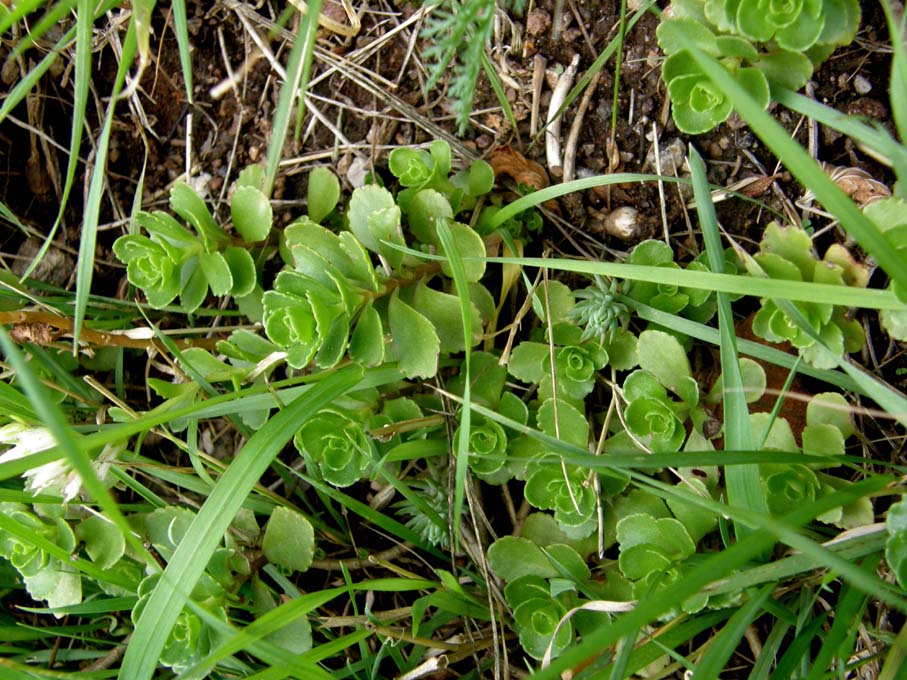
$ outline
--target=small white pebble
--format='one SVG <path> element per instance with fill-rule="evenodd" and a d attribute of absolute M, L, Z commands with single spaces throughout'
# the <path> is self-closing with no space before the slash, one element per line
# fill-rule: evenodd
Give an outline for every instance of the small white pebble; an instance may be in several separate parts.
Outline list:
<path fill-rule="evenodd" d="M 869 93 L 872 89 L 872 85 L 866 78 L 861 75 L 856 75 L 853 80 L 853 87 L 856 92 L 861 95 L 865 95 Z"/>
<path fill-rule="evenodd" d="M 611 235 L 624 240 L 629 240 L 635 236 L 638 228 L 638 212 L 634 207 L 624 206 L 615 209 L 606 217 L 603 224 L 605 231 Z"/>

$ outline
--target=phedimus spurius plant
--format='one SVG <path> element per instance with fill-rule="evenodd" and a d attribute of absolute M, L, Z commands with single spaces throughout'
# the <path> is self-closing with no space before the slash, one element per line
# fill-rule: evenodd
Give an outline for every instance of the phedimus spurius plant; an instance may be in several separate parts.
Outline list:
<path fill-rule="evenodd" d="M 727 95 L 704 74 L 685 47 L 681 37 L 690 40 L 701 50 L 718 59 L 743 87 L 763 106 L 768 104 L 770 82 L 795 90 L 805 85 L 818 65 L 828 57 L 836 47 L 849 44 L 853 39 L 859 26 L 860 10 L 857 0 L 675 0 L 664 14 L 657 31 L 659 45 L 667 56 L 662 72 L 672 104 L 674 121 L 679 129 L 690 135 L 708 131 L 728 118 L 733 107 Z"/>
<path fill-rule="evenodd" d="M 420 149 L 396 149 L 389 157 L 389 176 L 344 194 L 337 176 L 323 167 L 309 174 L 307 212 L 276 229 L 259 182 L 260 170 L 244 170 L 231 198 L 230 220 L 221 224 L 188 185 L 176 185 L 170 201 L 180 220 L 166 213 L 138 213 L 135 231 L 115 242 L 130 279 L 160 320 L 231 312 L 249 320 L 201 347 L 171 344 L 172 364 L 156 363 L 146 383 L 158 400 L 144 414 L 118 404 L 107 413 L 121 428 L 154 421 L 153 434 L 91 455 L 105 488 L 124 487 L 145 501 L 124 511 L 124 522 L 142 541 L 133 546 L 116 525 L 86 513 L 79 505 L 81 491 L 62 461 L 36 467 L 28 488 L 4 500 L 0 550 L 11 576 L 60 615 L 99 599 L 129 598 L 132 616 L 122 624 L 138 631 L 168 585 L 166 569 L 187 559 L 185 547 L 207 507 L 182 506 L 156 491 L 156 474 L 189 497 L 216 493 L 248 459 L 240 452 L 226 465 L 205 450 L 199 419 L 225 421 L 261 456 L 260 441 L 273 443 L 271 471 L 254 477 L 247 498 L 218 533 L 161 646 L 160 663 L 191 678 L 216 662 L 234 638 L 236 621 L 263 626 L 262 640 L 295 655 L 333 641 L 331 629 L 306 615 L 334 597 L 349 597 L 355 582 L 301 594 L 299 574 L 312 569 L 362 570 L 363 558 L 333 559 L 360 540 L 353 514 L 406 542 L 405 548 L 436 558 L 469 553 L 472 562 L 455 576 L 444 567 L 433 571 L 438 582 L 417 578 L 405 635 L 412 645 L 465 615 L 486 622 L 488 597 L 499 597 L 497 615 L 531 661 L 557 658 L 654 594 L 673 599 L 651 622 L 686 616 L 713 622 L 748 601 L 747 583 L 736 581 L 708 591 L 671 595 L 735 540 L 739 510 L 725 503 L 731 492 L 726 465 L 717 456 L 759 456 L 751 483 L 765 504 L 760 522 L 785 518 L 789 507 L 825 503 L 813 526 L 820 533 L 868 524 L 874 510 L 868 497 L 833 504 L 850 486 L 836 471 L 854 430 L 846 400 L 836 392 L 809 397 L 804 423 L 788 422 L 782 413 L 745 413 L 767 390 L 763 363 L 735 356 L 721 373 L 691 361 L 693 334 L 669 327 L 706 328 L 723 301 L 701 285 L 686 286 L 719 264 L 726 274 L 741 262 L 732 250 L 679 263 L 664 242 L 643 241 L 628 253 L 628 265 L 655 274 L 654 281 L 540 277 L 535 285 L 514 262 L 490 263 L 487 256 L 521 251 L 529 237 L 518 219 L 505 232 L 486 228 L 494 176 L 481 160 L 455 172 L 443 141 Z M 842 250 L 831 248 L 820 261 L 804 233 L 771 225 L 757 253 L 741 257 L 754 276 L 865 286 L 864 270 Z M 802 317 L 811 323 L 822 347 L 845 350 L 851 329 L 847 315 L 831 305 L 768 306 L 757 314 L 757 328 L 791 342 L 813 361 Z M 474 520 L 489 530 L 479 543 L 472 515 L 494 506 L 477 500 L 500 495 L 511 502 L 514 533 L 499 516 Z M 161 470 L 142 451 L 165 440 L 179 449 L 189 464 Z M 743 417 L 728 425 L 727 386 L 743 395 Z M 736 428 L 749 427 L 754 452 L 729 451 Z M 49 433 L 35 433 L 30 451 L 46 454 L 57 443 Z M 363 582 L 369 591 L 410 587 L 390 578 Z M 21 431 L 0 464 L 13 463 L 25 450 Z M 58 400 L 84 410 L 76 384 Z M 378 635 L 392 637 L 397 629 L 363 617 Z M 48 375 L 59 374 L 62 360 L 40 355 Z M 630 669 L 669 659 L 662 649 Z M 40 494 L 69 501 L 50 512 Z M 17 385 L 0 396 L 16 405 Z M 883 224 L 895 219 L 885 211 L 871 217 Z M 252 488 L 266 474 L 277 482 Z"/>

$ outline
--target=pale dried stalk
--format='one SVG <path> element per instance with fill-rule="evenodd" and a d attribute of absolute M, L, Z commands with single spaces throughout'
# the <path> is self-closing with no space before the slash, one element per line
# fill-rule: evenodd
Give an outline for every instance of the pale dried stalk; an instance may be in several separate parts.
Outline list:
<path fill-rule="evenodd" d="M 577 53 L 573 58 L 569 66 L 559 78 L 553 91 L 549 106 L 546 126 L 546 156 L 549 173 L 555 176 L 561 175 L 562 167 L 561 145 L 560 141 L 562 116 L 560 111 L 573 84 L 575 78 L 580 57 Z"/>

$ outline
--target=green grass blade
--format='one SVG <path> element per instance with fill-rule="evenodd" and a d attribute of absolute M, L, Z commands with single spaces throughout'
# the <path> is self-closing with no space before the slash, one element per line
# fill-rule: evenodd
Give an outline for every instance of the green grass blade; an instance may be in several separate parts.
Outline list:
<path fill-rule="evenodd" d="M 613 278 L 629 279 L 734 294 L 813 302 L 818 298 L 830 304 L 853 307 L 907 311 L 907 304 L 898 300 L 892 291 L 807 282 L 754 277 L 747 275 L 734 275 L 684 269 L 671 269 L 662 267 L 558 258 L 512 257 L 490 257 L 482 259 L 489 263 L 511 264 L 603 276 Z M 391 247 L 411 255 L 430 260 L 445 260 L 444 256 L 431 254 L 388 243 Z M 589 178 L 596 181 L 586 186 L 600 186 L 599 178 Z M 544 189 L 529 195 L 534 197 L 548 190 Z M 572 192 L 558 190 L 557 196 Z M 496 213 L 495 218 L 508 209 L 504 208 Z M 590 180 L 575 180 L 586 184 Z M 520 199 L 509 205 L 514 205 L 524 199 Z M 556 189 L 566 185 L 556 185 Z"/>
<path fill-rule="evenodd" d="M 825 634 L 821 648 L 813 660 L 811 670 L 804 680 L 823 680 L 833 660 L 837 658 L 839 662 L 839 670 L 854 655 L 853 637 L 863 617 L 863 613 L 869 601 L 869 597 L 855 588 L 845 586 L 835 605 L 835 616 L 830 630 Z M 881 553 L 877 553 L 864 562 L 863 568 L 872 574 L 881 559 Z"/>
<path fill-rule="evenodd" d="M 791 624 L 776 618 L 771 631 L 764 641 L 762 652 L 757 659 L 749 675 L 747 680 L 768 680 L 775 659 L 777 658 L 785 637 Z"/>
<path fill-rule="evenodd" d="M 154 674 L 158 659 L 175 621 L 208 561 L 246 497 L 275 457 L 299 428 L 308 418 L 356 385 L 362 377 L 361 368 L 348 367 L 325 378 L 277 414 L 246 443 L 219 481 L 192 522 L 183 540 L 177 548 L 136 624 L 134 635 L 125 655 L 119 675 L 120 680 L 147 680 Z"/>
<path fill-rule="evenodd" d="M 724 447 L 740 451 L 753 449 L 753 440 L 749 418 L 749 411 L 744 390 L 737 349 L 734 321 L 729 298 L 726 293 L 718 292 L 717 297 L 719 328 L 719 348 L 723 385 Z M 710 267 L 713 272 L 724 273 L 724 256 L 714 206 L 711 200 L 705 166 L 699 153 L 691 145 L 689 157 L 695 198 Z M 743 509 L 766 513 L 768 508 L 762 487 L 758 465 L 725 467 L 726 483 L 729 503 Z M 746 525 L 735 525 L 738 539 L 748 531 Z"/>
<path fill-rule="evenodd" d="M 75 179 L 88 100 L 88 92 L 92 69 L 92 47 L 94 15 L 93 11 L 94 3 L 89 0 L 78 0 L 74 3 L 59 3 L 42 21 L 52 19 L 52 25 L 56 25 L 59 19 L 71 10 L 71 5 L 77 5 L 75 74 L 73 80 L 73 108 L 69 154 L 58 214 L 41 247 L 23 274 L 21 280 L 28 278 L 41 261 L 51 245 L 64 216 L 68 201 Z M 28 40 L 23 40 L 16 49 L 26 49 L 26 43 L 40 35 L 40 31 L 31 31 Z M 53 18 L 50 14 L 62 9 L 60 17 Z M 48 57 L 56 55 L 55 49 Z"/>
<path fill-rule="evenodd" d="M 810 646 L 828 618 L 827 610 L 812 620 L 798 632 L 797 636 L 791 642 L 777 664 L 774 673 L 770 676 L 770 680 L 783 680 L 797 676 L 797 668 L 808 653 Z M 807 611 L 800 614 L 808 615 Z"/>
<path fill-rule="evenodd" d="M 903 676 L 903 670 L 907 665 L 907 624 L 902 624 L 901 629 L 892 645 L 884 664 L 878 677 L 878 680 L 902 680 Z"/>
<path fill-rule="evenodd" d="M 471 310 L 472 306 L 469 296 L 468 284 L 462 258 L 456 248 L 450 228 L 445 220 L 439 218 L 436 222 L 438 236 L 450 264 L 459 303 L 464 332 L 465 353 L 462 369 L 464 376 L 464 390 L 459 427 L 460 435 L 456 441 L 451 443 L 456 449 L 455 488 L 453 511 L 453 535 L 458 542 L 460 525 L 465 498 L 468 471 L 469 443 L 471 428 L 471 381 L 470 364 L 472 341 Z"/>
<path fill-rule="evenodd" d="M 88 194 L 85 201 L 76 274 L 76 284 L 73 337 L 73 352 L 77 352 L 82 327 L 85 319 L 93 275 L 95 251 L 100 214 L 100 210 L 106 174 L 107 155 L 117 99 L 123 87 L 127 73 L 134 59 L 137 48 L 136 22 L 134 14 L 124 40 L 119 64 L 107 109 L 101 134 L 98 140 L 94 166 L 92 170 Z"/>
<path fill-rule="evenodd" d="M 699 661 L 693 674 L 693 680 L 717 680 L 739 644 L 747 627 L 763 613 L 762 606 L 769 597 L 772 591 L 772 585 L 767 585 L 753 595 L 747 603 L 735 612 L 727 623 L 717 635 L 712 639 L 708 650 Z"/>
<path fill-rule="evenodd" d="M 898 178 L 907 178 L 907 148 L 901 144 L 881 125 L 868 125 L 859 118 L 847 115 L 793 91 L 778 87 L 772 87 L 772 98 L 780 104 L 844 134 L 882 158 L 889 160 Z"/>
<path fill-rule="evenodd" d="M 302 37 L 297 36 L 290 51 L 286 70 L 287 80 L 282 86 L 272 125 L 272 132 L 267 154 L 264 193 L 270 197 L 281 159 L 288 131 L 292 106 L 298 96 L 299 100 L 300 117 L 305 106 L 305 93 L 311 70 L 316 34 L 318 27 L 317 17 L 321 10 L 322 0 L 308 0 L 307 5 L 307 13 L 302 17 L 300 30 Z"/>
<path fill-rule="evenodd" d="M 846 390 L 867 395 L 858 384 L 848 376 L 837 371 L 822 369 L 816 369 L 804 363 L 797 357 L 760 343 L 737 338 L 738 351 L 751 357 L 793 370 Z M 622 295 L 618 300 L 632 309 L 643 319 L 661 325 L 699 340 L 718 345 L 721 339 L 717 329 L 659 310 Z"/>
<path fill-rule="evenodd" d="M 516 264 L 528 267 L 538 267 L 617 278 L 637 280 L 742 295 L 798 301 L 813 301 L 820 299 L 831 304 L 849 307 L 907 310 L 907 304 L 899 301 L 892 291 L 841 286 L 837 285 L 754 277 L 747 275 L 737 275 L 610 262 L 598 262 L 556 258 L 506 257 L 487 258 L 487 262 Z M 407 250 L 427 259 L 434 259 L 426 254 Z"/>
<path fill-rule="evenodd" d="M 172 0 L 173 18 L 178 47 L 183 78 L 188 103 L 191 105 L 194 101 L 193 92 L 192 65 L 187 21 L 186 0 Z"/>
<path fill-rule="evenodd" d="M 890 41 L 893 53 L 892 58 L 891 77 L 889 90 L 892 114 L 898 133 L 902 142 L 907 142 L 907 49 L 903 37 L 907 28 L 907 17 L 901 8 L 899 18 L 893 11 L 890 0 L 882 0 L 881 4 L 884 11 L 889 32 L 889 36 L 896 36 Z M 907 180 L 903 175 L 901 181 Z M 902 186 L 901 193 L 906 190 Z"/>
<path fill-rule="evenodd" d="M 824 207 L 840 221 L 842 225 L 864 250 L 868 252 L 891 278 L 907 290 L 907 262 L 893 245 L 890 239 L 869 220 L 852 201 L 825 173 L 803 148 L 791 139 L 789 132 L 758 104 L 721 64 L 697 48 L 691 38 L 681 36 L 685 46 L 701 69 L 732 102 L 739 115 L 748 123 L 751 129 L 782 162 L 804 187 L 809 187 Z"/>
<path fill-rule="evenodd" d="M 62 0 L 49 8 L 37 21 L 28 26 L 27 32 L 15 41 L 15 45 L 8 58 L 14 58 L 21 55 L 41 40 L 50 28 L 58 25 L 76 4 L 76 0 Z M 0 24 L 0 33 L 5 32 L 14 16 L 16 21 L 23 19 L 26 15 L 33 14 L 37 5 L 44 4 L 43 2 L 35 3 L 28 2 L 16 7 Z"/>
<path fill-rule="evenodd" d="M 506 96 L 505 90 L 494 66 L 487 55 L 484 49 L 481 53 L 483 70 L 509 123 L 513 132 L 520 140 L 519 130 L 515 115 L 509 101 Z"/>

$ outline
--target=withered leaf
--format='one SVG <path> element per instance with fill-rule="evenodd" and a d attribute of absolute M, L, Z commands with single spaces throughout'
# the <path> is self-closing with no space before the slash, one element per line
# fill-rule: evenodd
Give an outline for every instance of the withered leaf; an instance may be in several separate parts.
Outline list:
<path fill-rule="evenodd" d="M 508 146 L 502 146 L 494 149 L 491 156 L 490 162 L 496 177 L 502 175 L 506 175 L 513 179 L 516 183 L 524 185 L 536 190 L 549 186 L 549 179 L 545 170 L 541 165 L 526 158 L 519 152 Z"/>

